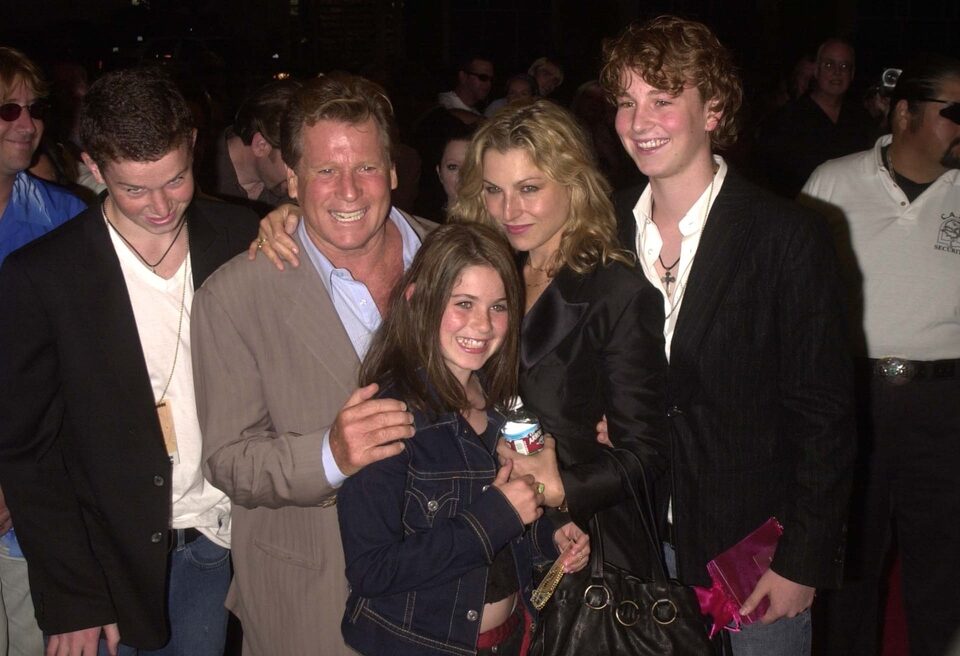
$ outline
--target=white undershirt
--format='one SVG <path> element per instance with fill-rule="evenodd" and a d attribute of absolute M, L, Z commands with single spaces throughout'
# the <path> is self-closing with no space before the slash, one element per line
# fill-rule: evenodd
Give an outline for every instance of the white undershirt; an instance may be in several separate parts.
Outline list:
<path fill-rule="evenodd" d="M 174 364 L 182 297 L 183 303 L 183 321 L 179 331 L 180 343 L 172 378 L 164 398 L 171 403 L 179 461 L 172 466 L 172 528 L 196 528 L 215 543 L 225 547 L 230 547 L 230 504 L 227 496 L 204 479 L 201 470 L 201 433 L 197 416 L 190 345 L 190 312 L 194 292 L 189 253 L 174 275 L 166 280 L 150 271 L 119 238 L 113 229 L 108 229 L 120 262 L 136 322 L 155 401 L 160 400 Z"/>

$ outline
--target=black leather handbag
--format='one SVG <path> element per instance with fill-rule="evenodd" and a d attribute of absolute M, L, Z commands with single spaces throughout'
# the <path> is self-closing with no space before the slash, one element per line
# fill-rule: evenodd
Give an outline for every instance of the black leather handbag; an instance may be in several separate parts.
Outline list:
<path fill-rule="evenodd" d="M 540 615 L 529 652 L 530 656 L 558 656 L 591 654 L 712 656 L 715 652 L 707 636 L 705 623 L 694 592 L 688 587 L 668 578 L 662 556 L 662 544 L 659 538 L 642 464 L 632 451 L 612 449 L 607 452 L 616 462 L 625 480 L 631 481 L 630 496 L 642 521 L 645 534 L 637 538 L 648 541 L 653 559 L 653 572 L 648 575 L 627 571 L 604 562 L 602 539 L 598 516 L 592 519 L 590 527 L 591 551 L 589 567 L 575 573 L 565 575 Z"/>

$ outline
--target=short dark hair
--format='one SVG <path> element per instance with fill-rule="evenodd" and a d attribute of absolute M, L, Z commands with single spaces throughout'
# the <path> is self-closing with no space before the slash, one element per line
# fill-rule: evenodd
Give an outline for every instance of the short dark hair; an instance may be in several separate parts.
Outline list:
<path fill-rule="evenodd" d="M 384 89 L 379 85 L 363 77 L 342 73 L 334 73 L 306 81 L 290 100 L 288 110 L 281 120 L 281 150 L 283 161 L 292 169 L 296 168 L 302 156 L 302 134 L 304 127 L 312 126 L 321 120 L 329 120 L 355 124 L 371 119 L 377 124 L 382 148 L 388 164 L 392 162 L 392 146 L 396 137 L 396 127 L 392 105 Z"/>
<path fill-rule="evenodd" d="M 494 269 L 503 282 L 507 304 L 508 330 L 498 351 L 487 360 L 481 371 L 488 407 L 505 404 L 508 399 L 516 395 L 519 351 L 519 331 L 522 312 L 520 279 L 511 247 L 499 229 L 480 224 L 452 224 L 438 227 L 425 238 L 411 266 L 393 290 L 387 314 L 372 342 L 361 366 L 359 377 L 361 386 L 376 382 L 395 386 L 402 400 L 417 410 L 437 414 L 468 409 L 470 405 L 464 390 L 447 366 L 439 342 L 439 331 L 443 314 L 450 300 L 451 294 L 464 269 L 473 265 L 488 266 Z M 415 285 L 408 301 L 406 293 L 410 285 Z"/>
<path fill-rule="evenodd" d="M 81 105 L 80 114 L 80 138 L 83 148 L 102 170 L 111 161 L 156 161 L 186 143 L 191 149 L 195 124 L 194 117 L 187 102 L 175 83 L 158 68 L 134 68 L 109 73 L 92 84 Z"/>
<path fill-rule="evenodd" d="M 955 78 L 960 79 L 960 60 L 933 53 L 920 54 L 906 66 L 900 75 L 894 88 L 890 93 L 891 109 L 901 100 L 906 100 L 911 114 L 917 113 L 921 99 L 935 97 L 940 91 L 940 87 L 943 81 L 948 78 Z"/>
<path fill-rule="evenodd" d="M 245 145 L 251 145 L 255 134 L 259 132 L 272 147 L 279 148 L 281 141 L 281 120 L 288 107 L 291 98 L 302 85 L 297 81 L 288 79 L 268 83 L 260 87 L 244 100 L 237 111 L 233 124 L 233 131 Z"/>
<path fill-rule="evenodd" d="M 605 42 L 603 49 L 603 65 L 600 80 L 603 87 L 613 100 L 622 93 L 629 71 L 634 71 L 653 87 L 675 94 L 681 93 L 687 84 L 697 87 L 703 103 L 713 103 L 712 109 L 721 115 L 716 128 L 710 134 L 711 142 L 715 148 L 730 147 L 737 139 L 736 115 L 742 103 L 743 91 L 730 51 L 723 46 L 711 30 L 702 23 L 673 16 L 661 16 L 645 23 L 629 25 L 617 38 Z"/>
<path fill-rule="evenodd" d="M 21 51 L 8 47 L 0 47 L 0 96 L 6 97 L 18 80 L 23 82 L 39 97 L 46 96 L 48 88 L 40 68 Z"/>

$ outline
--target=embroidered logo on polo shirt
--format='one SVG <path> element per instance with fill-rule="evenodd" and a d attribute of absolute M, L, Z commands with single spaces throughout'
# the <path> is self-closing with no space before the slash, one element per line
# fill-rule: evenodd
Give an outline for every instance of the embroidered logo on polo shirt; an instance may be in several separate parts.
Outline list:
<path fill-rule="evenodd" d="M 960 216 L 953 212 L 941 215 L 941 224 L 935 246 L 936 250 L 949 252 L 960 255 Z"/>

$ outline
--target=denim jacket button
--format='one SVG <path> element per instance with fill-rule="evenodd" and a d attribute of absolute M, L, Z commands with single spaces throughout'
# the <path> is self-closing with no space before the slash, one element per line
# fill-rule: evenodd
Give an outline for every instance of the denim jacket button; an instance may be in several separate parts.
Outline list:
<path fill-rule="evenodd" d="M 439 506 L 438 502 L 435 500 L 431 500 L 427 503 L 427 507 L 428 511 L 432 512 L 436 512 L 438 510 Z"/>
<path fill-rule="evenodd" d="M 479 616 L 478 612 L 475 610 L 470 610 L 466 613 L 466 617 L 469 621 L 473 622 L 477 621 L 477 620 Z"/>

